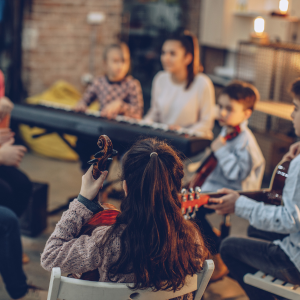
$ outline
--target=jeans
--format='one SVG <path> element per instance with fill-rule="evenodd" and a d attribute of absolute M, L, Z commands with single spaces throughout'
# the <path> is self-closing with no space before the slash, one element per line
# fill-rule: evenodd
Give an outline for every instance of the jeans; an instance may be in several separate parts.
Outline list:
<path fill-rule="evenodd" d="M 283 239 L 286 235 L 267 232 L 258 230 L 250 226 L 248 230 L 248 234 L 251 238 L 228 237 L 221 243 L 220 250 L 221 257 L 228 268 L 233 278 L 238 281 L 238 282 L 251 300 L 264 299 L 262 300 L 276 299 L 276 297 L 272 294 L 247 284 L 243 280 L 244 275 L 248 273 L 254 273 L 260 270 L 277 278 L 295 284 L 300 284 L 300 272 L 281 248 L 272 242 L 273 241 L 279 239 Z"/>
<path fill-rule="evenodd" d="M 220 243 L 221 239 L 214 232 L 211 225 L 210 224 L 206 218 L 206 214 L 216 213 L 214 212 L 216 211 L 202 206 L 197 210 L 196 217 L 194 220 L 197 224 L 199 227 L 206 245 L 212 255 L 216 255 L 219 251 Z"/>
<path fill-rule="evenodd" d="M 6 290 L 13 299 L 17 299 L 23 297 L 27 293 L 28 287 L 26 281 L 26 277 L 23 271 L 22 266 L 22 249 L 20 237 L 19 222 L 17 216 L 9 209 L 5 207 L 0 206 L 0 269 L 0 273 L 6 286 Z"/>
<path fill-rule="evenodd" d="M 7 207 L 14 211 L 17 216 L 20 217 L 26 208 L 28 204 L 32 191 L 32 184 L 26 175 L 16 168 L 9 166 L 5 166 L 1 165 L 0 168 L 0 205 Z"/>

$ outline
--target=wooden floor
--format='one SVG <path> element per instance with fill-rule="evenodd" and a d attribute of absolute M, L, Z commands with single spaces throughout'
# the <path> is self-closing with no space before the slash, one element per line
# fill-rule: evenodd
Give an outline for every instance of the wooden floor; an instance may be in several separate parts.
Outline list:
<path fill-rule="evenodd" d="M 82 174 L 77 163 L 64 162 L 51 159 L 45 158 L 29 153 L 25 157 L 20 168 L 26 172 L 33 181 L 48 182 L 50 186 L 50 190 L 48 204 L 48 209 L 52 210 L 65 203 L 69 197 L 77 195 L 79 193 Z M 48 288 L 50 273 L 44 270 L 40 265 L 40 255 L 49 236 L 52 232 L 62 213 L 48 218 L 48 228 L 39 236 L 35 238 L 22 237 L 23 250 L 30 258 L 31 262 L 23 267 L 28 279 L 28 282 L 47 290 Z M 248 299 L 241 288 L 230 278 L 227 277 L 220 281 L 209 285 L 206 291 L 203 300 L 221 300 L 244 300 Z M 232 235 L 240 235 L 245 236 L 248 223 L 244 220 L 234 216 L 232 218 Z M 6 292 L 0 276 L 0 300 L 8 300 L 10 299 Z M 37 295 L 27 297 L 26 300 L 46 300 L 47 294 L 48 293 L 44 292 Z M 210 220 L 214 226 L 218 226 L 221 221 L 220 216 L 214 215 L 209 216 Z M 119 175 L 119 171 L 116 164 L 114 174 L 110 174 L 111 178 Z M 121 205 L 117 200 L 112 203 L 116 206 Z"/>

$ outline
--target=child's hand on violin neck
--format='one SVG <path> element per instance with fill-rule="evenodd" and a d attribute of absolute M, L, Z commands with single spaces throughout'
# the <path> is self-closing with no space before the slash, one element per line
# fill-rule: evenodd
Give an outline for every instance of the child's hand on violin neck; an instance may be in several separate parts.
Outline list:
<path fill-rule="evenodd" d="M 103 171 L 100 177 L 96 180 L 94 179 L 92 175 L 93 165 L 91 165 L 91 166 L 88 170 L 82 177 L 82 183 L 80 193 L 81 195 L 89 200 L 93 200 L 97 195 L 100 189 L 101 189 L 106 178 L 108 173 L 108 171 Z"/>
<path fill-rule="evenodd" d="M 225 145 L 226 143 L 226 141 L 224 137 L 220 135 L 211 143 L 211 148 L 213 151 L 214 152 L 215 152 Z"/>
<path fill-rule="evenodd" d="M 224 188 L 217 191 L 221 194 L 227 194 L 219 198 L 210 198 L 208 201 L 209 204 L 204 206 L 206 207 L 215 210 L 217 214 L 221 214 L 221 215 L 233 213 L 235 212 L 235 204 L 240 195 L 235 191 L 230 189 Z"/>

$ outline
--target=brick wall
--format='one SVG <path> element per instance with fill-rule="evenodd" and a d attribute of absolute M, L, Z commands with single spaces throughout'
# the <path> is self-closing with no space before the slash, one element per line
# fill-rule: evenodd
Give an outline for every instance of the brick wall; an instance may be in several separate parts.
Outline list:
<path fill-rule="evenodd" d="M 82 75 L 89 72 L 90 37 L 93 29 L 91 25 L 87 23 L 86 19 L 89 12 L 104 12 L 106 16 L 105 22 L 98 26 L 97 39 L 94 58 L 95 74 L 102 74 L 102 53 L 105 45 L 116 41 L 121 29 L 122 0 L 31 0 L 31 7 L 25 11 L 24 19 L 23 40 L 23 63 L 22 74 L 24 86 L 30 96 L 43 91 L 54 83 L 57 79 L 63 79 L 74 85 L 80 90 L 84 89 L 80 81 Z"/>
<path fill-rule="evenodd" d="M 187 29 L 198 37 L 199 37 L 200 16 L 200 14 L 201 0 L 181 0 L 181 6 L 183 10 L 184 13 L 183 18 L 183 23 L 185 24 L 185 28 Z"/>

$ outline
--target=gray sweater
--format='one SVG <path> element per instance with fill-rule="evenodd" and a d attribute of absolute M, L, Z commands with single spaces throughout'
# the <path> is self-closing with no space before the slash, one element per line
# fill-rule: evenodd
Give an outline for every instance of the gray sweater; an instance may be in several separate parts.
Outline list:
<path fill-rule="evenodd" d="M 55 267 L 60 267 L 63 273 L 71 273 L 80 274 L 89 271 L 94 270 L 98 268 L 100 276 L 99 282 L 109 282 L 108 273 L 109 266 L 117 260 L 120 254 L 120 236 L 124 228 L 121 228 L 112 239 L 113 243 L 102 248 L 103 238 L 110 226 L 103 226 L 95 228 L 91 236 L 85 235 L 78 236 L 83 225 L 87 223 L 89 219 L 94 215 L 90 209 L 95 211 L 92 202 L 88 203 L 81 198 L 81 203 L 76 199 L 71 203 L 68 211 L 64 212 L 54 231 L 49 238 L 41 257 L 41 264 L 44 269 L 50 271 Z M 134 282 L 134 274 L 121 274 L 112 279 L 121 283 L 129 283 Z M 192 300 L 194 293 L 190 293 L 175 299 L 179 300 Z M 195 235 L 195 239 L 199 240 Z"/>

